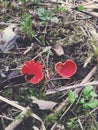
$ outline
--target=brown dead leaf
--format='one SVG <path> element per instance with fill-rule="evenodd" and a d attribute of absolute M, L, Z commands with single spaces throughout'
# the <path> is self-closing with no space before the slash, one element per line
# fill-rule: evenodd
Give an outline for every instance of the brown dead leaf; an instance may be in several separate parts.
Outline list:
<path fill-rule="evenodd" d="M 52 101 L 40 100 L 33 96 L 31 96 L 30 99 L 32 99 L 33 103 L 37 104 L 38 105 L 40 110 L 52 110 L 57 104 L 57 103 Z"/>
<path fill-rule="evenodd" d="M 15 42 L 18 36 L 17 34 L 17 30 L 18 30 L 16 25 L 14 24 L 9 25 L 6 29 L 5 27 L 5 29 L 0 31 L 0 50 L 4 52 L 6 52 L 13 48 L 15 44 Z"/>
<path fill-rule="evenodd" d="M 59 45 L 54 45 L 56 46 L 52 47 L 52 49 L 57 56 L 61 56 L 64 55 L 64 51 L 62 47 Z"/>

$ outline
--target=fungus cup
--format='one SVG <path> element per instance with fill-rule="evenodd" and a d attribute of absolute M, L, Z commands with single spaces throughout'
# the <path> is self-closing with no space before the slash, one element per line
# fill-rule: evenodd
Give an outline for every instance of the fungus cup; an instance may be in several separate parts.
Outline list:
<path fill-rule="evenodd" d="M 26 80 L 31 83 L 36 84 L 40 82 L 43 78 L 44 77 L 43 70 L 44 66 L 40 64 L 42 63 L 39 61 L 35 62 L 34 60 L 30 60 L 30 61 L 25 62 L 21 70 L 21 72 L 25 77 Z"/>
<path fill-rule="evenodd" d="M 58 74 L 64 78 L 69 78 L 75 74 L 77 70 L 77 66 L 75 62 L 71 60 L 68 60 L 64 63 L 59 62 L 55 64 L 55 70 Z"/>

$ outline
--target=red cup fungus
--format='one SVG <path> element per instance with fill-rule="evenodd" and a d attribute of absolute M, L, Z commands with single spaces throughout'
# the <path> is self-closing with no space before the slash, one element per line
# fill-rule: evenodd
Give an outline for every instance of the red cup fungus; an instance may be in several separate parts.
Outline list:
<path fill-rule="evenodd" d="M 40 64 L 42 63 L 39 61 L 35 62 L 34 60 L 30 60 L 30 61 L 25 62 L 21 70 L 21 72 L 25 77 L 25 79 L 29 82 L 33 84 L 37 84 L 38 83 L 42 80 L 44 76 L 43 71 L 44 66 Z"/>
<path fill-rule="evenodd" d="M 75 62 L 72 60 L 66 60 L 66 62 L 64 63 L 59 62 L 55 64 L 55 70 L 61 77 L 65 78 L 69 78 L 75 74 L 77 70 L 77 66 Z"/>

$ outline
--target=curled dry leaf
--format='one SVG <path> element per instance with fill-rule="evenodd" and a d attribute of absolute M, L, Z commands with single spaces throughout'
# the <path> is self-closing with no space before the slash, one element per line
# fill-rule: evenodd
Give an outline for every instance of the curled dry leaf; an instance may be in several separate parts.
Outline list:
<path fill-rule="evenodd" d="M 14 24 L 9 25 L 6 29 L 5 27 L 5 29 L 0 31 L 0 50 L 4 52 L 6 52 L 13 48 L 15 44 L 15 42 L 18 37 L 17 33 L 18 31 L 18 29 L 16 25 Z"/>
<path fill-rule="evenodd" d="M 48 101 L 44 100 L 40 100 L 33 96 L 31 96 L 30 99 L 32 99 L 33 103 L 36 103 L 39 107 L 40 110 L 51 110 L 58 104 L 56 102 L 50 101 L 46 100 Z"/>
<path fill-rule="evenodd" d="M 57 124 L 56 126 L 57 130 L 65 130 L 65 129 L 64 125 L 60 124 Z"/>
<path fill-rule="evenodd" d="M 64 51 L 62 47 L 59 45 L 54 45 L 56 46 L 52 47 L 52 49 L 57 56 L 61 56 L 64 55 Z"/>

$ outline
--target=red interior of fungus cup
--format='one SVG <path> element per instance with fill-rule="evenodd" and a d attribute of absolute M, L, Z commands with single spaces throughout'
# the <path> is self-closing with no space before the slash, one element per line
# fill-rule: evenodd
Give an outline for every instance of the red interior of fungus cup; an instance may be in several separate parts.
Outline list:
<path fill-rule="evenodd" d="M 25 75 L 26 80 L 31 83 L 36 84 L 40 82 L 43 78 L 44 77 L 43 70 L 44 66 L 40 64 L 42 63 L 40 61 L 34 62 L 36 61 L 32 60 L 30 61 L 25 62 L 23 66 L 21 71 L 23 75 Z"/>
<path fill-rule="evenodd" d="M 55 64 L 55 70 L 58 74 L 64 78 L 69 78 L 75 74 L 77 70 L 77 66 L 75 62 L 71 60 L 68 60 L 64 63 L 59 62 Z"/>

